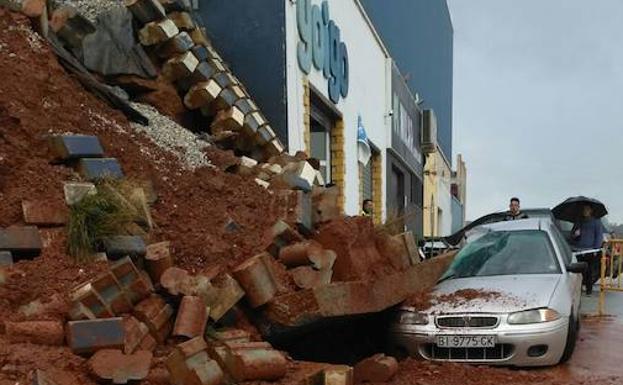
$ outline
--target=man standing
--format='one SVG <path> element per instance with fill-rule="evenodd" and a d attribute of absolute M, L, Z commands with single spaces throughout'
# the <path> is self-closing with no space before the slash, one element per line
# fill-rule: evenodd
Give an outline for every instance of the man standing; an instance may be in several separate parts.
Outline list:
<path fill-rule="evenodd" d="M 372 200 L 368 199 L 365 199 L 363 202 L 362 207 L 362 211 L 361 215 L 363 216 L 372 217 L 373 209 L 373 204 Z"/>
<path fill-rule="evenodd" d="M 520 211 L 520 202 L 519 198 L 515 197 L 513 197 L 510 201 L 509 210 L 506 215 L 505 220 L 513 220 L 524 219 L 528 218 L 528 216 Z"/>
<path fill-rule="evenodd" d="M 603 225 L 600 220 L 593 216 L 593 208 L 589 205 L 585 205 L 582 210 L 582 216 L 580 220 L 575 223 L 571 231 L 572 245 L 579 249 L 600 249 L 604 243 L 603 230 Z M 578 256 L 578 261 L 582 262 L 587 262 L 588 268 L 584 275 L 584 283 L 586 287 L 586 292 L 589 296 L 592 292 L 593 280 L 594 275 L 598 272 L 600 252 L 586 254 Z"/>

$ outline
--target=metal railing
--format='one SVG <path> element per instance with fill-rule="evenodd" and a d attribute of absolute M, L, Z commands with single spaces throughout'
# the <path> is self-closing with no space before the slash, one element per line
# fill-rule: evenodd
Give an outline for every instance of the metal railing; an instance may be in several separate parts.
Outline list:
<path fill-rule="evenodd" d="M 608 291 L 617 292 L 623 292 L 623 239 L 613 239 L 606 243 L 601 255 L 600 274 L 599 315 L 605 315 L 605 304 L 606 294 Z"/>

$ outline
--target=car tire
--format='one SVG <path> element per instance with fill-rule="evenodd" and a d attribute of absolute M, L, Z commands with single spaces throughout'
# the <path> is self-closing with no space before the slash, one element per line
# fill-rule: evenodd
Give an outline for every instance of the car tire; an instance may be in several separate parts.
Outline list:
<path fill-rule="evenodd" d="M 568 331 L 565 348 L 562 356 L 559 362 L 561 364 L 566 362 L 570 359 L 573 354 L 575 347 L 578 333 L 579 325 L 579 318 L 577 318 L 571 313 L 569 321 L 569 326 Z"/>

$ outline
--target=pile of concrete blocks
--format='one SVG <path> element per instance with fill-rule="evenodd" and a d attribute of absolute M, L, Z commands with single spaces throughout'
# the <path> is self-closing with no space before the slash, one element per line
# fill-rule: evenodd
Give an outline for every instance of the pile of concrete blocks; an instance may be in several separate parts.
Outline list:
<path fill-rule="evenodd" d="M 182 1 L 154 0 L 127 0 L 126 5 L 139 25 L 138 38 L 147 51 L 160 62 L 163 76 L 176 86 L 183 98 L 185 106 L 190 110 L 199 110 L 208 122 L 213 139 L 224 147 L 235 148 L 258 160 L 263 160 L 282 153 L 285 148 L 266 119 L 241 83 L 230 71 L 222 58 L 210 43 L 204 31 L 196 22 L 186 3 Z"/>

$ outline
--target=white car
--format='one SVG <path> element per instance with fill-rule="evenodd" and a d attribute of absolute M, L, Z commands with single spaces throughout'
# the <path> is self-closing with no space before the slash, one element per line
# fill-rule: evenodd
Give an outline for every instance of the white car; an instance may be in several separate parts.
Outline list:
<path fill-rule="evenodd" d="M 435 303 L 426 310 L 403 306 L 391 328 L 391 347 L 394 354 L 414 356 L 432 360 L 519 366 L 543 366 L 554 365 L 570 358 L 574 349 L 580 319 L 581 275 L 587 265 L 577 262 L 574 255 L 555 224 L 547 218 L 538 218 L 495 223 L 482 226 L 478 236 L 474 237 L 460 250 L 452 264 L 439 281 L 433 292 L 433 297 L 458 295 L 462 292 L 481 293 L 474 297 Z"/>

